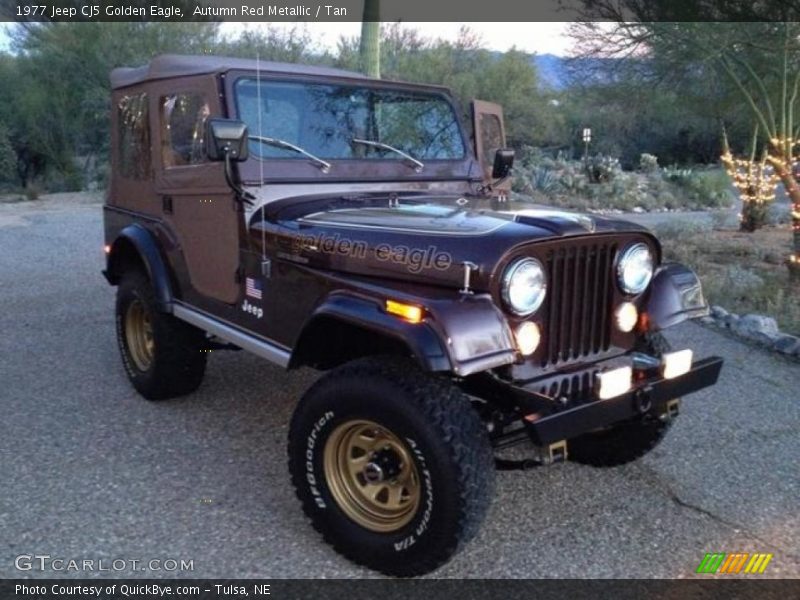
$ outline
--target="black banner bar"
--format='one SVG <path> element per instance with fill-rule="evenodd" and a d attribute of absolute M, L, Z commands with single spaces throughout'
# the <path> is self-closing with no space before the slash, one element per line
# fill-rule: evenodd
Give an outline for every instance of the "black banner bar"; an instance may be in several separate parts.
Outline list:
<path fill-rule="evenodd" d="M 620 21 L 800 21 L 800 0 L 698 0 L 694 2 L 679 2 L 667 0 L 495 0 L 488 2 L 478 0 L 380 0 L 378 20 L 388 22 L 406 21 L 421 22 L 507 22 Z M 341 22 L 362 20 L 364 0 L 23 0 L 0 0 L 0 21 L 47 21 L 70 22 L 93 21 L 204 21 L 260 22 Z"/>
<path fill-rule="evenodd" d="M 411 580 L 386 579 L 364 580 L 225 580 L 195 579 L 135 580 L 118 579 L 0 580 L 0 597 L 4 600 L 174 600 L 227 600 L 231 599 L 294 600 L 509 600 L 611 598 L 615 600 L 713 598 L 729 600 L 758 598 L 763 599 L 799 597 L 800 580 L 732 579 L 715 576 L 707 579 L 687 580 L 438 580 L 429 579 Z"/>

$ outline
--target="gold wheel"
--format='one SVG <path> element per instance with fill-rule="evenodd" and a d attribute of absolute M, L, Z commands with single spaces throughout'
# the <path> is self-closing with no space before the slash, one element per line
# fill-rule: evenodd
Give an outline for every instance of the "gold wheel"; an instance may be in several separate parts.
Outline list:
<path fill-rule="evenodd" d="M 154 340 L 151 316 L 140 301 L 136 299 L 130 303 L 125 314 L 125 334 L 126 344 L 131 357 L 138 370 L 144 372 L 148 370 L 152 364 L 154 353 Z"/>
<path fill-rule="evenodd" d="M 332 432 L 325 445 L 324 454 L 324 472 L 329 487 L 339 507 L 356 523 L 372 531 L 384 533 L 396 531 L 408 524 L 416 513 L 420 500 L 420 481 L 416 466 L 408 448 L 396 435 L 383 426 L 367 420 L 353 420 L 341 424 Z"/>

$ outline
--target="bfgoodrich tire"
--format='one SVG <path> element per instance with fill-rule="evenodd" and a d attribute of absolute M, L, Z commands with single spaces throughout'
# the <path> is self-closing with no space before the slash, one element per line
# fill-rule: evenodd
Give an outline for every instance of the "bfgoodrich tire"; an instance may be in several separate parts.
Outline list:
<path fill-rule="evenodd" d="M 412 576 L 427 573 L 445 562 L 475 535 L 485 515 L 493 492 L 494 460 L 485 427 L 465 396 L 449 382 L 426 374 L 404 359 L 361 359 L 324 375 L 302 398 L 292 418 L 289 434 L 289 466 L 295 490 L 312 524 L 336 550 L 353 561 L 391 576 Z"/>
<path fill-rule="evenodd" d="M 203 332 L 169 315 L 157 310 L 153 289 L 146 275 L 140 271 L 136 270 L 124 274 L 117 291 L 116 308 L 116 326 L 117 338 L 124 368 L 133 386 L 141 395 L 150 400 L 162 400 L 187 394 L 196 390 L 202 382 L 206 366 L 205 337 Z"/>
<path fill-rule="evenodd" d="M 637 460 L 655 448 L 663 440 L 670 428 L 673 421 L 649 415 L 644 415 L 605 430 L 587 433 L 568 442 L 568 458 L 575 462 L 596 467 L 611 467 L 618 466 Z M 660 334 L 648 334 L 639 340 L 636 350 L 660 357 L 663 352 L 669 351 L 670 347 L 669 342 Z"/>

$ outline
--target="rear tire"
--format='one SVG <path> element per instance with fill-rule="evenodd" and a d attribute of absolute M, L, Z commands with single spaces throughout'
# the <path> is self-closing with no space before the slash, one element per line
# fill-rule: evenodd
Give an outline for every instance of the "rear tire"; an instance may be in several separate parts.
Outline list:
<path fill-rule="evenodd" d="M 413 576 L 431 572 L 446 561 L 477 533 L 491 500 L 494 480 L 494 461 L 486 429 L 467 398 L 449 381 L 427 375 L 407 360 L 394 358 L 357 360 L 323 376 L 304 396 L 293 414 L 289 434 L 289 467 L 296 492 L 308 517 L 327 542 L 352 561 L 392 576 Z"/>
<path fill-rule="evenodd" d="M 158 311 L 152 286 L 144 273 L 137 270 L 125 273 L 117 290 L 116 309 L 116 326 L 117 338 L 124 368 L 133 386 L 141 395 L 150 400 L 163 400 L 191 393 L 199 387 L 204 376 L 207 359 L 205 337 L 203 332 L 167 314 Z"/>
<path fill-rule="evenodd" d="M 651 415 L 644 415 L 605 430 L 587 433 L 568 442 L 568 458 L 575 462 L 595 467 L 610 467 L 619 466 L 637 460 L 649 452 L 661 442 L 668 432 L 672 424 L 672 420 L 664 420 Z M 643 336 L 636 349 L 654 356 L 659 356 L 670 349 L 669 342 L 659 333 Z"/>

